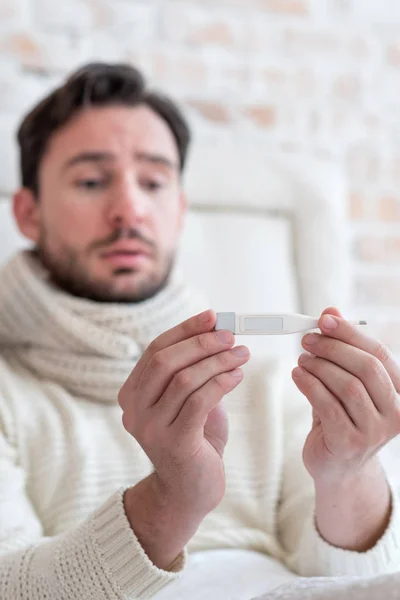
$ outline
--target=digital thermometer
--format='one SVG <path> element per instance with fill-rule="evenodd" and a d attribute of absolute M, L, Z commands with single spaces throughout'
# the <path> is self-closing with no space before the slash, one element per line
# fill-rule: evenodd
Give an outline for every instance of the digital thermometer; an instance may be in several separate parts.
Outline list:
<path fill-rule="evenodd" d="M 316 318 L 298 314 L 237 314 L 233 312 L 222 312 L 217 314 L 217 320 L 215 330 L 228 330 L 235 334 L 250 335 L 283 335 L 296 333 L 318 328 L 319 318 Z M 367 321 L 350 321 L 356 325 L 366 325 Z"/>

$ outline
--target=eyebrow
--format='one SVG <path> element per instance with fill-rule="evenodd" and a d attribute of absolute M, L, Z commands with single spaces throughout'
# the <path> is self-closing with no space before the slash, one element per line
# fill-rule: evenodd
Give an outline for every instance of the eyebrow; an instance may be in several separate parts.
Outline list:
<path fill-rule="evenodd" d="M 70 158 L 63 166 L 63 171 L 77 164 L 84 163 L 98 163 L 115 160 L 115 154 L 108 152 L 82 152 Z M 144 152 L 139 152 L 135 154 L 136 160 L 153 164 L 165 166 L 172 170 L 178 170 L 178 164 L 166 157 L 160 154 Z"/>
<path fill-rule="evenodd" d="M 71 167 L 77 164 L 84 163 L 98 163 L 112 160 L 115 158 L 113 154 L 108 152 L 83 152 L 74 156 L 68 160 L 66 162 L 63 166 L 63 170 L 66 170 Z"/>
<path fill-rule="evenodd" d="M 153 164 L 157 164 L 166 166 L 172 170 L 178 170 L 178 164 L 166 157 L 160 154 L 149 153 L 147 152 L 139 152 L 135 154 L 135 158 L 139 161 L 143 162 L 147 162 Z"/>

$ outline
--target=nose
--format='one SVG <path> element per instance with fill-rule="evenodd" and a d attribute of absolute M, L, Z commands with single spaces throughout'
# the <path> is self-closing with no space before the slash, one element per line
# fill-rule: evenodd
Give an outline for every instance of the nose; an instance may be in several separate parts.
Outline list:
<path fill-rule="evenodd" d="M 135 181 L 127 177 L 122 179 L 114 186 L 107 208 L 107 219 L 112 226 L 122 226 L 133 227 L 143 222 L 148 214 L 149 204 L 143 192 Z"/>

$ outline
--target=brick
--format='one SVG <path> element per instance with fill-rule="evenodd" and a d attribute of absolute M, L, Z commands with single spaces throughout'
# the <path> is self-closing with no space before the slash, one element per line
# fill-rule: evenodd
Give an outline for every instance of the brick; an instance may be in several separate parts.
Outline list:
<path fill-rule="evenodd" d="M 37 19 L 41 30 L 52 33 L 87 34 L 91 32 L 96 33 L 100 30 L 107 30 L 111 36 L 119 36 L 113 40 L 116 46 L 125 42 L 135 43 L 154 38 L 157 30 L 157 7 L 153 4 L 138 1 L 132 2 L 128 0 L 115 0 L 111 2 L 106 0 L 69 0 L 68 2 L 56 3 L 51 0 L 37 0 Z"/>
<path fill-rule="evenodd" d="M 352 12 L 351 16 L 356 20 L 360 20 L 364 23 L 369 24 L 385 24 L 392 25 L 400 23 L 400 3 L 396 0 L 380 0 L 380 2 L 376 2 L 375 0 L 352 0 L 351 8 Z"/>
<path fill-rule="evenodd" d="M 259 8 L 275 14 L 294 16 L 307 16 L 310 11 L 309 2 L 305 0 L 251 0 L 251 2 L 245 4 L 251 4 L 257 8 Z"/>
<path fill-rule="evenodd" d="M 14 114 L 0 112 L 0 138 L 3 142 L 0 146 L 0 162 L 1 166 L 0 173 L 0 195 L 5 195 L 9 197 L 16 188 L 18 181 L 18 171 L 17 167 L 18 163 L 17 148 L 15 141 L 15 132 L 20 119 Z"/>
<path fill-rule="evenodd" d="M 294 73 L 290 75 L 289 80 L 293 88 L 296 98 L 300 96 L 309 98 L 314 95 L 317 91 L 318 83 L 316 73 L 309 67 L 297 69 Z"/>
<path fill-rule="evenodd" d="M 349 214 L 350 219 L 354 221 L 361 220 L 365 219 L 368 215 L 367 200 L 362 194 L 355 192 L 350 193 Z"/>
<path fill-rule="evenodd" d="M 41 30 L 52 32 L 57 31 L 68 31 L 74 33 L 80 33 L 89 31 L 94 25 L 93 13 L 88 1 L 84 0 L 70 0 L 67 2 L 55 2 L 52 0 L 37 0 L 35 6 L 36 14 L 35 16 Z"/>
<path fill-rule="evenodd" d="M 208 81 L 209 71 L 206 63 L 202 56 L 189 53 L 183 53 L 175 49 L 174 50 L 166 51 L 157 50 L 152 53 L 152 69 L 155 84 L 159 87 L 166 85 L 185 90 L 202 89 Z"/>
<path fill-rule="evenodd" d="M 274 108 L 269 106 L 262 106 L 255 106 L 247 107 L 243 110 L 243 114 L 258 127 L 265 128 L 270 128 L 276 124 L 276 112 Z"/>
<path fill-rule="evenodd" d="M 48 82 L 43 78 L 21 73 L 20 69 L 10 63 L 0 62 L 0 87 L 1 91 L 0 100 L 0 114 L 7 114 L 11 115 L 22 114 L 29 110 L 31 106 L 40 100 L 48 90 Z"/>
<path fill-rule="evenodd" d="M 9 59 L 16 60 L 26 69 L 35 71 L 41 74 L 59 73 L 63 74 L 80 65 L 89 57 L 85 52 L 85 39 L 61 34 L 40 33 L 27 31 L 6 36 L 0 42 L 0 52 Z"/>
<path fill-rule="evenodd" d="M 400 185 L 400 154 L 394 154 L 394 155 L 390 157 L 389 161 L 388 170 L 388 177 L 393 184 L 397 186 Z"/>
<path fill-rule="evenodd" d="M 24 19 L 24 5 L 22 0 L 0 0 L 0 30 L 4 28 L 4 29 L 23 21 Z"/>
<path fill-rule="evenodd" d="M 231 6 L 243 8 L 247 11 L 250 9 L 264 11 L 272 14 L 286 16 L 303 17 L 309 15 L 311 11 L 310 3 L 312 3 L 312 0 L 216 0 L 203 0 L 201 4 L 215 6 L 215 4 L 226 6 Z M 198 0 L 192 0 L 197 3 L 198 3 Z"/>
<path fill-rule="evenodd" d="M 345 160 L 348 176 L 353 183 L 360 183 L 364 185 L 366 182 L 371 183 L 376 183 L 382 175 L 382 160 L 378 148 L 369 147 L 364 144 L 353 144 L 348 148 Z"/>
<path fill-rule="evenodd" d="M 389 64 L 390 65 L 397 68 L 400 68 L 400 42 L 394 42 L 389 45 L 389 46 L 387 50 L 386 57 Z"/>
<path fill-rule="evenodd" d="M 364 262 L 384 264 L 400 264 L 400 226 L 399 228 L 399 237 L 394 237 L 371 235 L 359 235 L 354 241 L 354 252 L 356 257 Z"/>
<path fill-rule="evenodd" d="M 229 109 L 225 105 L 214 102 L 198 101 L 191 100 L 187 102 L 189 106 L 197 111 L 203 117 L 207 120 L 220 124 L 226 124 L 232 122 L 232 117 Z"/>
<path fill-rule="evenodd" d="M 379 54 L 376 39 L 370 34 L 361 35 L 352 30 L 336 28 L 332 26 L 315 28 L 305 27 L 300 28 L 286 27 L 282 33 L 282 47 L 279 51 L 286 56 L 294 59 L 309 58 L 314 61 L 317 57 L 336 65 L 347 64 L 365 64 L 368 60 L 371 65 Z"/>
<path fill-rule="evenodd" d="M 200 5 L 195 5 L 179 2 L 169 2 L 162 5 L 161 22 L 161 29 L 163 37 L 168 41 L 182 43 L 194 46 L 207 44 L 231 48 L 237 46 L 242 46 L 244 37 L 245 23 L 246 19 L 241 19 L 236 15 L 227 10 L 205 9 Z"/>
<path fill-rule="evenodd" d="M 344 100 L 352 103 L 353 104 L 359 101 L 361 97 L 362 93 L 362 85 L 359 77 L 353 74 L 344 74 L 338 76 L 334 78 L 332 85 L 332 91 L 334 99 Z"/>
<path fill-rule="evenodd" d="M 392 275 L 360 275 L 356 276 L 355 295 L 355 303 L 361 306 L 377 306 L 398 307 L 400 303 L 400 276 Z"/>
<path fill-rule="evenodd" d="M 390 221 L 388 222 L 396 221 L 400 221 L 400 198 L 395 196 L 391 196 L 387 195 L 379 199 L 377 205 L 377 218 L 383 221 Z"/>
<path fill-rule="evenodd" d="M 292 57 L 327 55 L 337 55 L 340 49 L 340 38 L 334 31 L 330 30 L 321 31 L 306 29 L 298 29 L 288 28 L 283 33 L 283 51 L 287 56 Z"/>
<path fill-rule="evenodd" d="M 92 3 L 93 18 L 95 29 L 100 27 L 107 31 L 111 37 L 118 40 L 117 46 L 121 45 L 123 48 L 130 47 L 137 47 L 140 43 L 152 41 L 158 39 L 159 32 L 158 11 L 157 5 L 147 1 L 115 0 L 104 2 L 99 1 Z"/>

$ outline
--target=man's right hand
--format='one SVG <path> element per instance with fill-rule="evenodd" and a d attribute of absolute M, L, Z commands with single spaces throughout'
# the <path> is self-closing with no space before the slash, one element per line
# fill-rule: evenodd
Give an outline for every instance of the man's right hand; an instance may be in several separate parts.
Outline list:
<path fill-rule="evenodd" d="M 228 424 L 226 412 L 219 402 L 242 381 L 243 373 L 239 367 L 249 360 L 249 351 L 245 346 L 234 347 L 234 334 L 225 331 L 215 332 L 216 314 L 212 311 L 207 311 L 162 334 L 152 342 L 135 367 L 119 393 L 119 403 L 124 412 L 122 419 L 125 429 L 139 442 L 154 466 L 155 472 L 125 494 L 125 507 L 132 526 L 153 562 L 162 568 L 190 539 L 205 516 L 219 504 L 225 494 L 225 477 L 223 463 L 223 453 L 228 437 Z M 170 553 L 161 551 L 162 540 L 168 539 L 168 533 L 177 542 L 175 549 L 173 542 Z M 156 544 L 154 532 L 159 527 L 160 545 Z M 152 519 L 159 519 L 152 532 Z M 143 538 L 151 538 L 146 545 Z"/>

